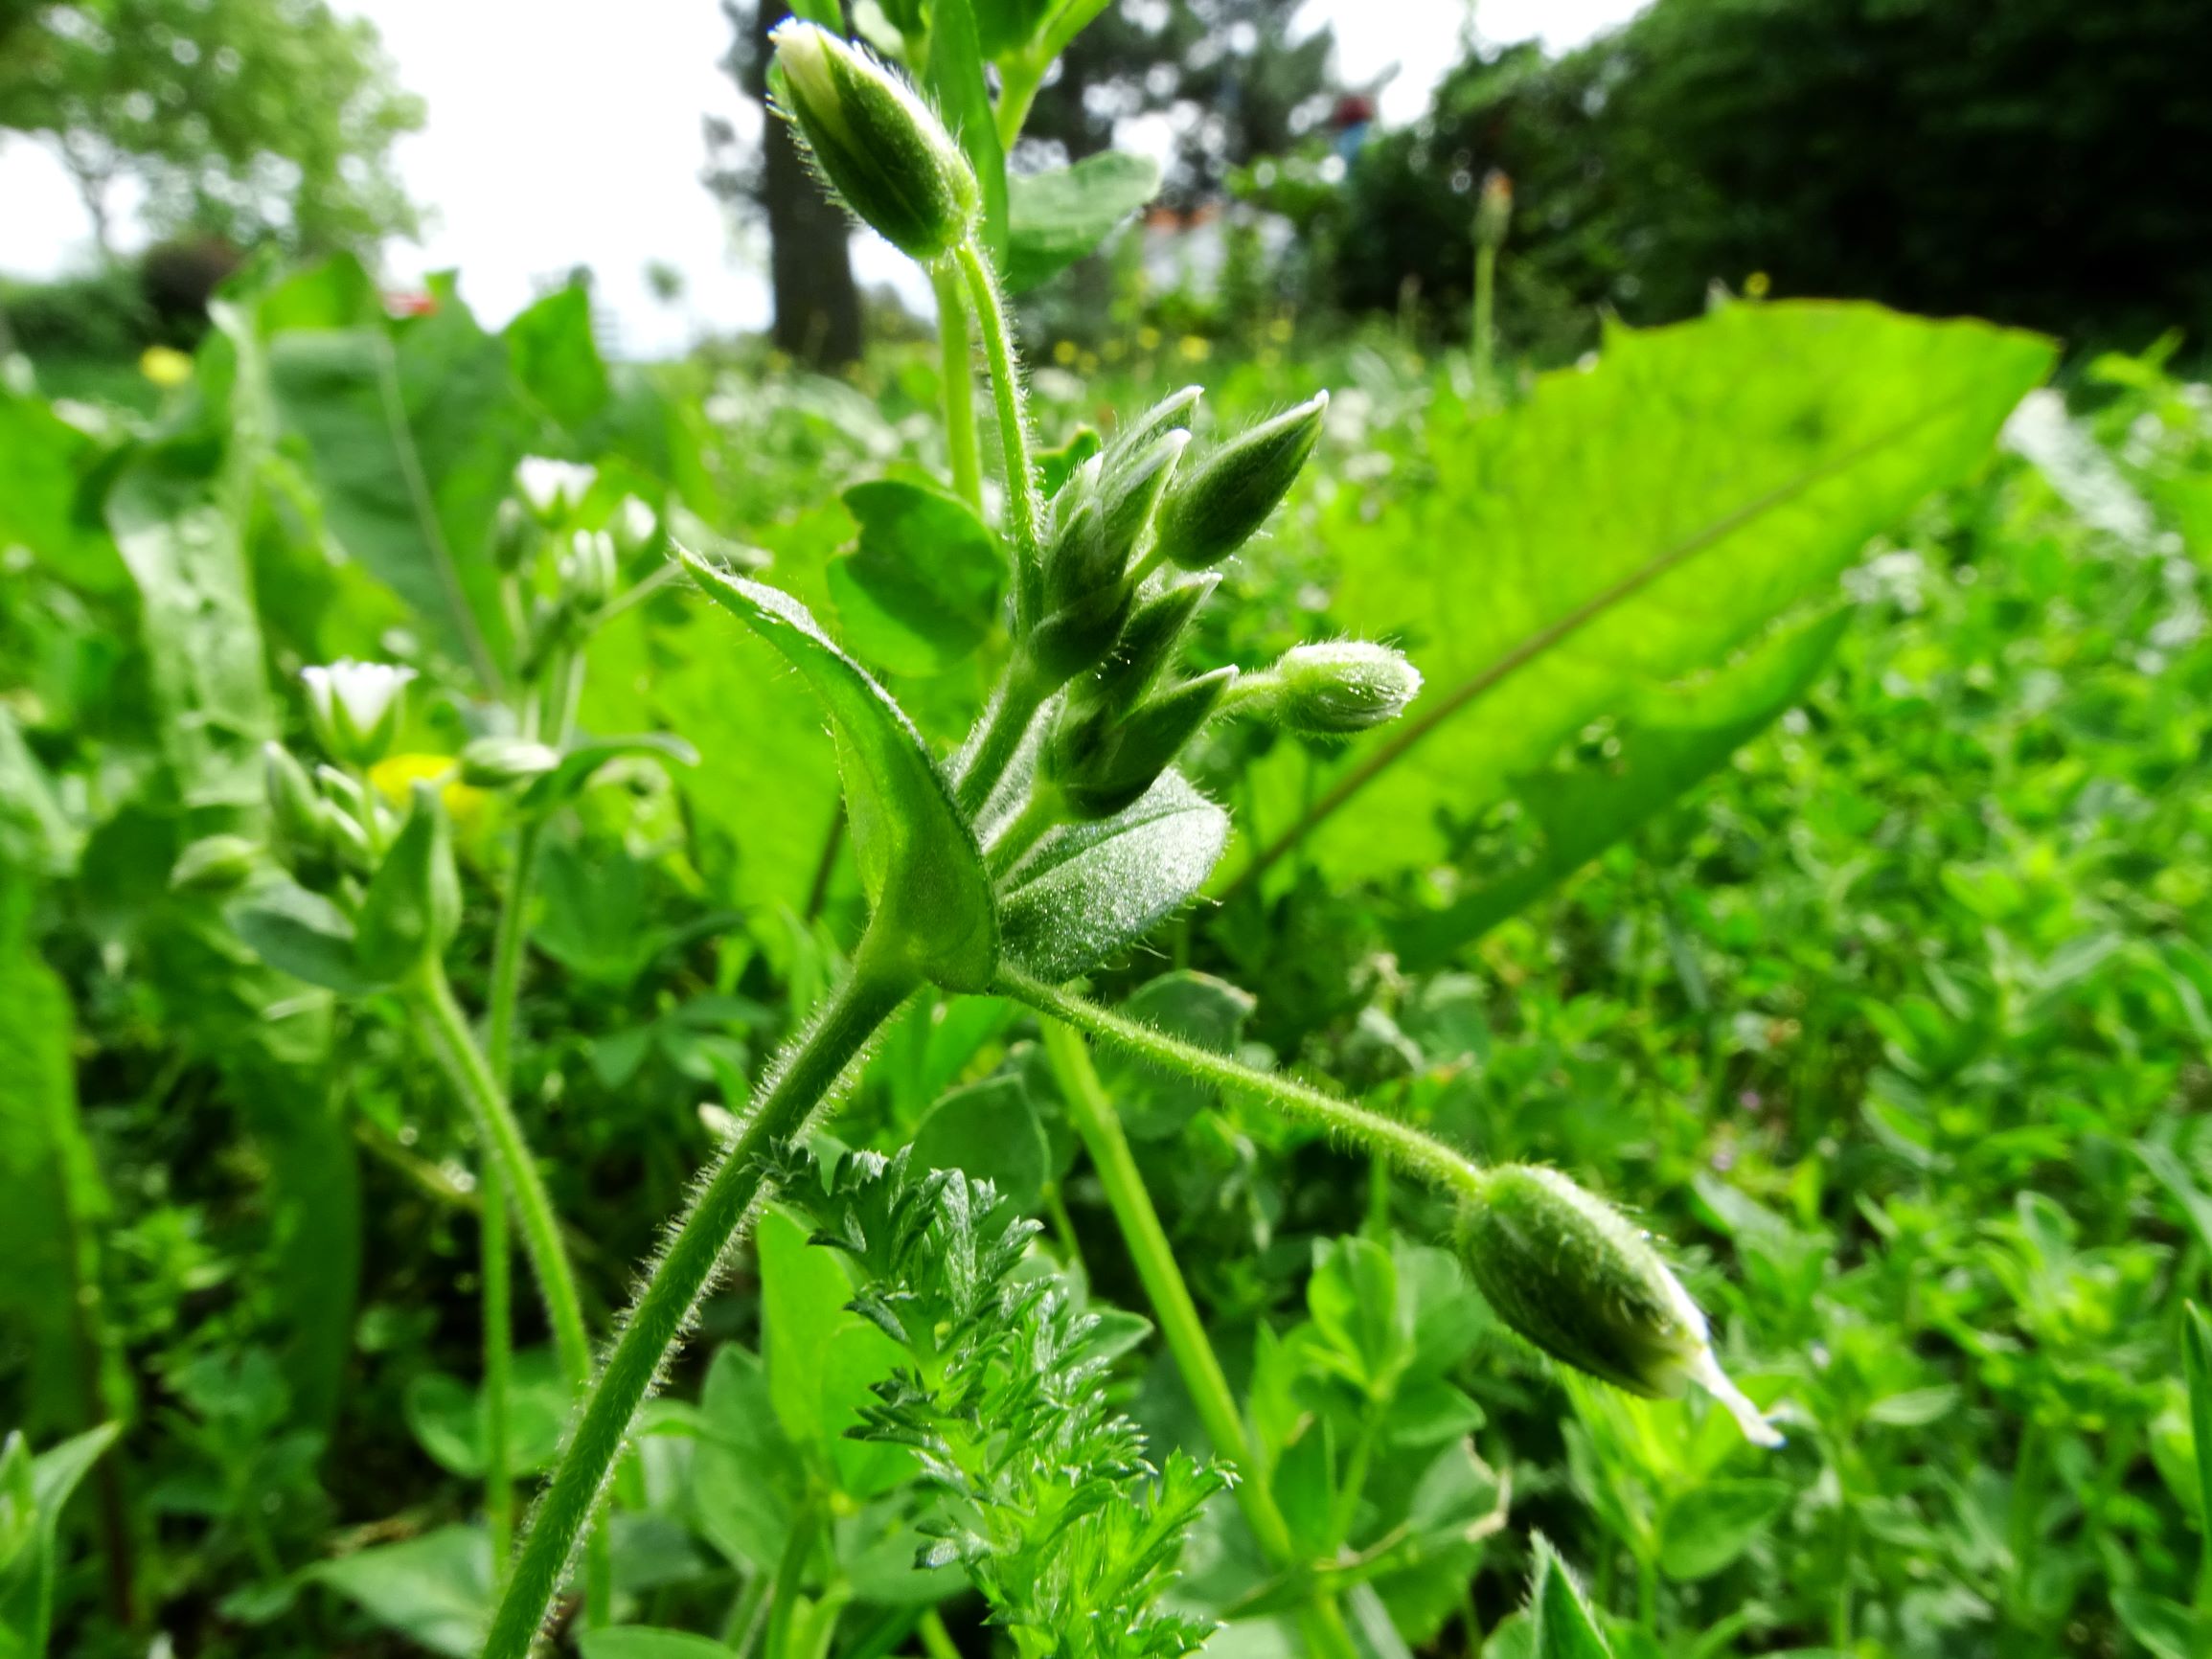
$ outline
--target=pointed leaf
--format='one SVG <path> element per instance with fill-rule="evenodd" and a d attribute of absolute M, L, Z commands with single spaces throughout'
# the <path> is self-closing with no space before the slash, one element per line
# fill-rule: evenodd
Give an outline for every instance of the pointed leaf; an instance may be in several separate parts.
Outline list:
<path fill-rule="evenodd" d="M 268 967 L 347 996 L 365 995 L 383 988 L 390 981 L 372 972 L 360 961 L 354 924 L 333 902 L 285 878 L 277 877 L 248 890 L 230 905 L 226 914 L 234 932 Z"/>
<path fill-rule="evenodd" d="M 1536 1565 L 1530 1600 L 1533 1627 L 1532 1659 L 1610 1659 L 1611 1650 L 1598 1627 L 1588 1604 L 1550 1542 L 1539 1534 L 1534 1535 Z"/>
<path fill-rule="evenodd" d="M 1057 832 L 1017 867 L 1000 903 L 1006 954 L 1026 971 L 1051 982 L 1064 981 L 1135 942 L 1197 893 L 1220 857 L 1230 830 L 1227 814 L 1170 770 L 1134 805 L 1102 823 L 1069 826 Z"/>
<path fill-rule="evenodd" d="M 684 561 L 702 590 L 774 646 L 805 678 L 830 716 L 837 743 L 855 855 L 884 945 L 898 949 L 913 968 L 948 989 L 979 991 L 990 987 L 998 956 L 997 927 L 989 879 L 975 837 L 914 726 L 888 693 L 825 634 L 801 603 L 775 588 L 727 575 L 688 552 Z"/>
<path fill-rule="evenodd" d="M 1037 287 L 1077 261 L 1095 251 L 1116 227 L 1150 202 L 1160 187 L 1160 169 L 1152 158 L 1109 149 L 1063 168 L 1015 177 L 1009 182 L 1010 230 L 1006 285 L 1016 294 Z"/>
<path fill-rule="evenodd" d="M 454 1525 L 402 1542 L 373 1547 L 308 1568 L 309 1576 L 349 1598 L 378 1622 L 448 1659 L 473 1659 L 485 1640 L 493 1600 L 492 1561 L 489 1537 L 476 1527 Z"/>

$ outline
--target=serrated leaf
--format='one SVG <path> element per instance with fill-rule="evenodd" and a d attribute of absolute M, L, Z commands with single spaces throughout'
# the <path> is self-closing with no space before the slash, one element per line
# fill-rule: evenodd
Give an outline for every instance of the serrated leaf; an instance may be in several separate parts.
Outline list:
<path fill-rule="evenodd" d="M 1227 814 L 1170 769 L 1135 804 L 1105 822 L 1065 827 L 1044 841 L 1016 870 L 999 903 L 1005 954 L 1026 971 L 1052 983 L 1066 980 L 1138 940 L 1198 893 L 1220 858 L 1230 830 Z"/>
<path fill-rule="evenodd" d="M 948 989 L 981 991 L 990 987 L 999 952 L 990 880 L 975 837 L 914 726 L 886 691 L 826 635 L 802 604 L 778 589 L 728 575 L 686 552 L 684 561 L 702 589 L 777 648 L 806 679 L 829 714 L 835 733 L 855 851 L 884 947 L 899 951 L 915 970 Z"/>
<path fill-rule="evenodd" d="M 1611 1651 L 1582 1592 L 1548 1539 L 1539 1534 L 1532 1534 L 1536 1562 L 1529 1603 L 1535 1637 L 1531 1645 L 1532 1659 L 1611 1659 Z"/>
<path fill-rule="evenodd" d="M 1874 534 L 1982 462 L 2011 407 L 2050 368 L 2051 349 L 2041 338 L 1971 322 L 1930 323 L 1860 303 L 1730 306 L 1699 321 L 1647 331 L 1612 330 L 1597 366 L 1545 375 L 1522 406 L 1433 433 L 1430 457 L 1438 482 L 1366 516 L 1350 497 L 1320 527 L 1342 565 L 1333 616 L 1353 633 L 1401 644 L 1428 680 L 1407 718 L 1355 744 L 1318 778 L 1299 756 L 1281 750 L 1254 773 L 1259 834 L 1270 855 L 1304 837 L 1328 873 L 1344 879 L 1447 860 L 1457 829 L 1593 719 L 1621 713 L 1638 694 L 1723 660 L 1776 616 L 1830 587 Z"/>
<path fill-rule="evenodd" d="M 998 617 L 1007 573 L 1007 562 L 992 534 L 965 503 L 940 490 L 897 478 L 860 484 L 844 491 L 843 501 L 860 527 L 854 551 L 831 562 L 826 575 L 847 640 L 856 653 L 899 674 L 940 674 L 968 657 L 981 645 Z"/>
<path fill-rule="evenodd" d="M 1034 288 L 1095 250 L 1118 225 L 1150 202 L 1160 187 L 1160 169 L 1152 158 L 1109 149 L 1064 167 L 1012 178 L 1009 185 L 1010 238 L 1006 283 L 1015 294 Z"/>

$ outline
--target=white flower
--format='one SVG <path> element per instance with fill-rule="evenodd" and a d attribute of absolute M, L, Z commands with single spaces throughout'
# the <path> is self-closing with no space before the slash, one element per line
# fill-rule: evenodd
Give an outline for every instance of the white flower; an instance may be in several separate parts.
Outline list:
<path fill-rule="evenodd" d="M 549 518 L 579 506 L 597 479 L 595 467 L 530 455 L 519 463 L 515 471 L 516 484 L 530 507 L 542 518 Z"/>
<path fill-rule="evenodd" d="M 310 720 L 319 741 L 334 761 L 356 765 L 372 765 L 389 750 L 403 711 L 405 687 L 416 677 L 416 670 L 396 665 L 347 660 L 302 669 L 301 677 L 308 693 Z"/>
<path fill-rule="evenodd" d="M 653 534 L 658 519 L 651 506 L 635 495 L 626 495 L 616 510 L 611 527 L 618 544 L 627 551 L 635 551 L 644 547 Z"/>

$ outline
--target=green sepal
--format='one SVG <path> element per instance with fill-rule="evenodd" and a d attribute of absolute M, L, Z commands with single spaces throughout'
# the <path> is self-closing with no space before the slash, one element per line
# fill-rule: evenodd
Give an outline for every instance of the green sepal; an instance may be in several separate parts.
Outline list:
<path fill-rule="evenodd" d="M 399 981 L 441 955 L 458 929 L 462 902 L 446 820 L 436 786 L 417 784 L 410 813 L 368 885 L 357 921 L 356 957 L 366 977 L 385 983 Z"/>

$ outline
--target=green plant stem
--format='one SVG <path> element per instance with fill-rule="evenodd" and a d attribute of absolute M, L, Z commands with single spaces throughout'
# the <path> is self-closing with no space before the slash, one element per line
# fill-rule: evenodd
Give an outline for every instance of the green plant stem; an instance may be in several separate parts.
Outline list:
<path fill-rule="evenodd" d="M 980 515 L 983 506 L 980 446 L 974 413 L 974 393 L 966 307 L 955 273 L 939 265 L 930 272 L 937 304 L 941 375 L 945 407 L 945 423 L 954 492 Z"/>
<path fill-rule="evenodd" d="M 1039 511 L 1021 383 L 995 276 L 972 240 L 964 242 L 954 253 L 976 311 L 999 424 L 1007 484 L 1008 514 L 1016 551 L 1016 631 L 1021 633 L 1034 622 L 1041 562 Z"/>
<path fill-rule="evenodd" d="M 916 984 L 910 968 L 875 960 L 865 937 L 852 973 L 807 1033 L 791 1047 L 738 1134 L 730 1140 L 696 1194 L 627 1315 L 581 1415 L 523 1544 L 491 1627 L 483 1659 L 524 1659 L 552 1604 L 575 1545 L 592 1517 L 638 1409 L 654 1386 L 720 1264 L 764 1195 L 765 1155 L 799 1134 L 844 1071 Z"/>
<path fill-rule="evenodd" d="M 1173 1356 L 1217 1453 L 1234 1464 L 1243 1477 L 1234 1488 L 1234 1496 L 1264 1554 L 1278 1571 L 1292 1571 L 1299 1565 L 1288 1524 L 1274 1498 L 1260 1453 L 1210 1340 L 1111 1103 L 1074 1024 L 1055 1017 L 1042 1025 L 1046 1052 L 1077 1132 L 1084 1144 Z M 1302 1618 L 1313 1651 L 1330 1659 L 1353 1659 L 1357 1652 L 1332 1595 L 1317 1588 Z"/>
<path fill-rule="evenodd" d="M 1034 795 L 987 851 L 987 866 L 994 879 L 1003 876 L 1048 832 L 1061 821 L 1061 805 L 1057 791 L 1046 789 Z"/>
<path fill-rule="evenodd" d="M 955 785 L 956 800 L 963 813 L 972 820 L 980 813 L 1011 763 L 1050 690 L 1038 684 L 1038 677 L 1029 668 L 1025 654 L 1017 653 L 1008 667 L 999 692 L 985 716 L 979 734 L 964 753 Z"/>
<path fill-rule="evenodd" d="M 1196 1046 L 1002 965 L 995 981 L 995 989 L 1167 1070 L 1255 1098 L 1286 1116 L 1316 1126 L 1385 1156 L 1406 1171 L 1461 1197 L 1479 1197 L 1484 1183 L 1480 1166 L 1416 1127 L 1276 1074 L 1261 1073 L 1228 1057 Z"/>
<path fill-rule="evenodd" d="M 959 1649 L 952 1640 L 937 1608 L 931 1607 L 923 1613 L 919 1625 L 923 1648 L 929 1659 L 962 1659 Z"/>
<path fill-rule="evenodd" d="M 1471 350 L 1473 375 L 1477 396 L 1486 405 L 1492 401 L 1494 372 L 1494 281 L 1496 248 L 1486 243 L 1478 243 L 1475 259 Z"/>
<path fill-rule="evenodd" d="M 592 1377 L 592 1354 L 574 1274 L 561 1241 L 556 1216 L 509 1100 L 452 993 L 442 965 L 433 957 L 422 976 L 415 998 L 418 1015 L 490 1151 L 485 1166 L 500 1165 L 506 1196 L 523 1239 L 545 1307 L 559 1360 L 573 1396 L 582 1394 Z M 611 1602 L 610 1556 L 604 1536 L 593 1540 L 587 1574 L 587 1617 L 594 1626 L 605 1621 Z"/>

